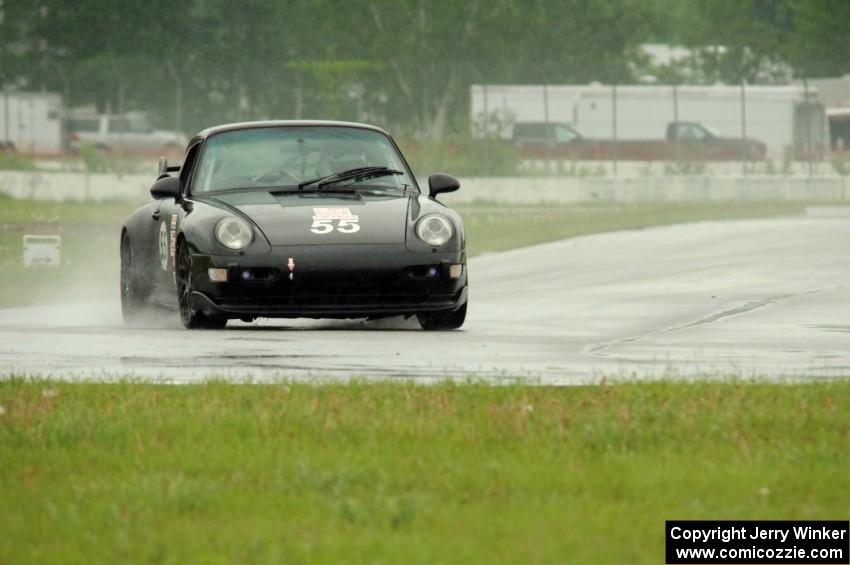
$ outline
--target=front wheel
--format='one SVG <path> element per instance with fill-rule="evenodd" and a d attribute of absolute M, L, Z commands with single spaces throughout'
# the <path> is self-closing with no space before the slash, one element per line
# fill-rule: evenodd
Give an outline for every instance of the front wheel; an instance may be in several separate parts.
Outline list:
<path fill-rule="evenodd" d="M 194 308 L 191 298 L 192 286 L 191 259 L 187 245 L 182 240 L 178 246 L 176 268 L 176 277 L 178 297 L 178 308 L 182 324 L 188 329 L 220 329 L 226 326 L 227 318 L 213 314 L 208 314 Z"/>
<path fill-rule="evenodd" d="M 417 314 L 417 318 L 423 330 L 433 331 L 453 330 L 461 327 L 465 321 L 467 309 L 466 301 L 459 309 L 451 312 L 438 312 Z"/>

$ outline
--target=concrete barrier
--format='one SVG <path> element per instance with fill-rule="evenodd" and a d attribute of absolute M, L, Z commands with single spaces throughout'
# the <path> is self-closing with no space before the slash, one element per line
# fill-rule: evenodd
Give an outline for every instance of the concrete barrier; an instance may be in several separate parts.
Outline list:
<path fill-rule="evenodd" d="M 460 191 L 440 197 L 447 203 L 466 203 L 480 201 L 525 204 L 586 202 L 592 201 L 628 202 L 651 201 L 789 200 L 822 201 L 842 201 L 850 199 L 850 187 L 847 178 L 834 175 L 808 178 L 767 175 L 751 176 L 676 176 L 632 178 L 520 177 L 463 178 Z M 80 172 L 38 172 L 0 171 L 0 192 L 15 198 L 26 198 L 46 200 L 84 200 L 97 201 L 121 199 L 143 200 L 149 198 L 148 191 L 154 180 L 154 174 L 88 174 Z M 427 179 L 420 179 L 420 185 L 427 191 Z"/>
<path fill-rule="evenodd" d="M 149 189 L 155 179 L 155 174 L 139 174 L 125 175 L 100 173 L 90 174 L 81 172 L 3 171 L 0 174 L 0 192 L 14 198 L 22 198 L 59 201 L 68 200 L 91 201 L 118 200 L 149 198 Z"/>
<path fill-rule="evenodd" d="M 619 179 L 605 178 L 557 178 L 547 177 L 501 178 L 473 178 L 461 179 L 461 188 L 458 192 L 442 196 L 446 203 L 466 203 L 478 201 L 487 201 L 518 204 L 569 203 L 594 201 L 627 202 L 656 201 L 703 201 L 748 200 L 775 201 L 784 200 L 827 201 L 842 201 L 850 198 L 850 187 L 846 177 L 830 176 L 808 178 L 771 176 L 721 177 L 702 177 L 680 176 Z"/>

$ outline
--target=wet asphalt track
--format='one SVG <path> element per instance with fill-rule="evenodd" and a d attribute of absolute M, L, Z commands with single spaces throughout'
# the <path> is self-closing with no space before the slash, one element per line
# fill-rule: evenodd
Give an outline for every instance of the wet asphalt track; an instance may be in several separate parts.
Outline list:
<path fill-rule="evenodd" d="M 595 235 L 472 259 L 470 265 L 471 285 L 469 318 L 460 332 L 422 333 L 415 322 L 400 319 L 370 323 L 351 321 L 266 320 L 249 325 L 233 323 L 221 332 L 188 332 L 177 326 L 176 314 L 162 326 L 145 329 L 123 328 L 117 303 L 0 310 L 0 372 L 87 378 L 143 377 L 183 382 L 215 377 L 263 380 L 283 378 L 338 379 L 415 377 L 421 379 L 450 377 L 517 378 L 547 383 L 581 383 L 605 378 L 626 379 L 657 377 L 716 376 L 826 378 L 850 375 L 850 218 L 791 218 L 732 222 L 711 222 Z"/>

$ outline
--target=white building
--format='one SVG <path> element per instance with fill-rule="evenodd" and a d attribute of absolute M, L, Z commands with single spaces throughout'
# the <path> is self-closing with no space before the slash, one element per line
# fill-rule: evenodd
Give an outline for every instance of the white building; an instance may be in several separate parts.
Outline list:
<path fill-rule="evenodd" d="M 63 148 L 63 108 L 60 94 L 41 92 L 22 92 L 5 89 L 0 92 L 0 143 L 13 144 L 16 150 L 31 154 L 59 154 Z"/>

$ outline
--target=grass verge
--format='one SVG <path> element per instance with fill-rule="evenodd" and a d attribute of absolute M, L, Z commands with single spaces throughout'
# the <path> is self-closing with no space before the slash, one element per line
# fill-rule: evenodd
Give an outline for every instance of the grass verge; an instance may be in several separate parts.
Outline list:
<path fill-rule="evenodd" d="M 132 211 L 144 202 L 139 203 L 119 200 L 104 202 L 80 202 L 70 201 L 66 202 L 20 199 L 14 199 L 4 196 L 0 196 L 0 225 L 16 224 L 43 225 L 70 225 L 109 226 L 120 225 Z"/>
<path fill-rule="evenodd" d="M 800 214 L 804 213 L 806 204 L 801 202 L 647 202 L 625 204 L 603 203 L 560 205 L 515 206 L 478 204 L 457 206 L 464 219 L 470 255 L 505 250 L 572 237 L 611 231 L 647 228 L 657 226 L 698 221 L 748 219 Z"/>
<path fill-rule="evenodd" d="M 850 451 L 850 381 L 801 385 L 682 383 L 655 383 L 565 388 L 444 384 L 428 387 L 407 384 L 273 385 L 244 386 L 219 383 L 183 386 L 140 384 L 80 384 L 15 380 L 0 382 L 0 532 L 0 563 L 100 562 L 348 562 L 441 563 L 500 562 L 559 563 L 662 563 L 664 519 L 837 519 L 850 515 Z"/>

